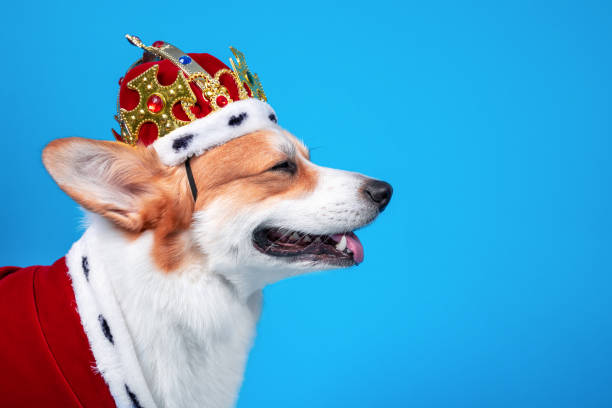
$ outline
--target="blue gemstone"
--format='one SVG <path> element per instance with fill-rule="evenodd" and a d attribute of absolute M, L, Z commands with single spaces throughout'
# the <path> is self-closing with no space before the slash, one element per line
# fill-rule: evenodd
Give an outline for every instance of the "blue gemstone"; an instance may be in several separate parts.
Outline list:
<path fill-rule="evenodd" d="M 179 58 L 179 62 L 184 65 L 186 65 L 192 62 L 192 59 L 188 56 L 184 55 Z"/>

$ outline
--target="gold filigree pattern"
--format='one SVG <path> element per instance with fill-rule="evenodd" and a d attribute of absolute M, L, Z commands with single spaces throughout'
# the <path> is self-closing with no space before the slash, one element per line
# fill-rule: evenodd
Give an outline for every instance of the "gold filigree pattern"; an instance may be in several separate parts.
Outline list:
<path fill-rule="evenodd" d="M 185 112 L 191 113 L 189 108 L 196 103 L 196 98 L 189 85 L 188 81 L 179 70 L 177 77 L 173 84 L 166 86 L 161 85 L 157 80 L 158 64 L 153 66 L 129 82 L 127 87 L 138 92 L 140 99 L 138 105 L 133 110 L 129 111 L 123 108 L 120 109 L 120 117 L 127 131 L 123 136 L 126 143 L 133 145 L 137 142 L 140 128 L 144 122 L 153 122 L 158 128 L 158 137 L 162 137 L 171 131 L 191 122 L 178 119 L 172 112 L 172 107 L 179 101 Z M 152 95 L 156 95 L 161 99 L 162 105 L 158 111 L 150 110 L 148 104 Z"/>
<path fill-rule="evenodd" d="M 220 72 L 223 73 L 227 72 L 227 73 L 231 74 L 236 85 L 239 93 L 239 99 L 244 100 L 249 98 L 249 97 L 248 93 L 237 72 L 233 70 L 223 69 L 218 72 L 217 72 L 216 76 L 219 75 L 220 77 Z"/>
<path fill-rule="evenodd" d="M 224 73 L 224 71 L 230 72 L 226 68 L 218 71 L 214 78 L 205 72 L 197 72 L 189 76 L 188 81 L 190 82 L 194 82 L 201 88 L 204 97 L 209 103 L 213 111 L 220 109 L 224 106 L 233 101 L 227 89 L 220 83 L 219 79 L 220 75 Z M 225 98 L 224 102 L 221 107 L 218 102 L 221 102 L 222 98 Z"/>

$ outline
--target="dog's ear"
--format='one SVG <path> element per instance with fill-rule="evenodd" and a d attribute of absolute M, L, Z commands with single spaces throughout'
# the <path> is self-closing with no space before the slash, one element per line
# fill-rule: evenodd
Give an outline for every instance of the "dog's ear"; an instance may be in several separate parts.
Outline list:
<path fill-rule="evenodd" d="M 44 149 L 42 157 L 45 167 L 60 187 L 64 191 L 82 206 L 109 219 L 126 230 L 137 232 L 152 226 L 161 213 L 163 192 L 161 187 L 163 178 L 168 172 L 168 168 L 162 164 L 153 150 L 140 147 L 132 147 L 122 143 L 75 138 L 66 138 L 53 141 Z"/>

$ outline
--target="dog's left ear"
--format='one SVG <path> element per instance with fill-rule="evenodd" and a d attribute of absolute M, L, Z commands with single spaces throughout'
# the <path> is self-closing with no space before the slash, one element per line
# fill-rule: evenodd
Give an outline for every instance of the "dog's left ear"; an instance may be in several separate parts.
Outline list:
<path fill-rule="evenodd" d="M 162 179 L 170 173 L 169 169 L 162 164 L 153 150 L 140 147 L 132 147 L 121 143 L 77 138 L 66 138 L 53 141 L 43 151 L 43 163 L 60 188 L 86 209 L 100 214 L 126 230 L 137 232 L 147 228 L 153 227 L 163 213 L 164 195 Z"/>

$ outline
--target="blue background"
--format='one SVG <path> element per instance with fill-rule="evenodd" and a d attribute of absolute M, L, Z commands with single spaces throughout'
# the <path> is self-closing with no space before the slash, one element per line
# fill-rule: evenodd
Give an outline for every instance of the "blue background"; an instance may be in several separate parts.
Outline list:
<path fill-rule="evenodd" d="M 239 400 L 238 407 L 612 407 L 611 246 L 612 242 L 611 185 L 612 6 L 606 2 L 429 2 L 425 5 L 402 2 L 162 2 L 4 2 L 0 28 L 3 44 L 1 169 L 0 264 L 47 264 L 62 256 L 79 236 L 80 210 L 56 187 L 41 165 L 40 150 L 52 139 L 73 135 L 109 139 L 114 120 L 117 80 L 140 53 L 122 38 L 125 33 L 137 34 L 147 42 L 166 39 L 187 51 L 208 51 L 226 61 L 231 44 L 244 51 L 252 68 L 258 73 L 282 124 L 311 145 L 315 163 L 357 171 L 392 182 L 396 192 L 391 204 L 377 222 L 360 233 L 367 260 L 357 268 L 316 274 L 285 281 L 266 289 L 265 308 Z"/>

